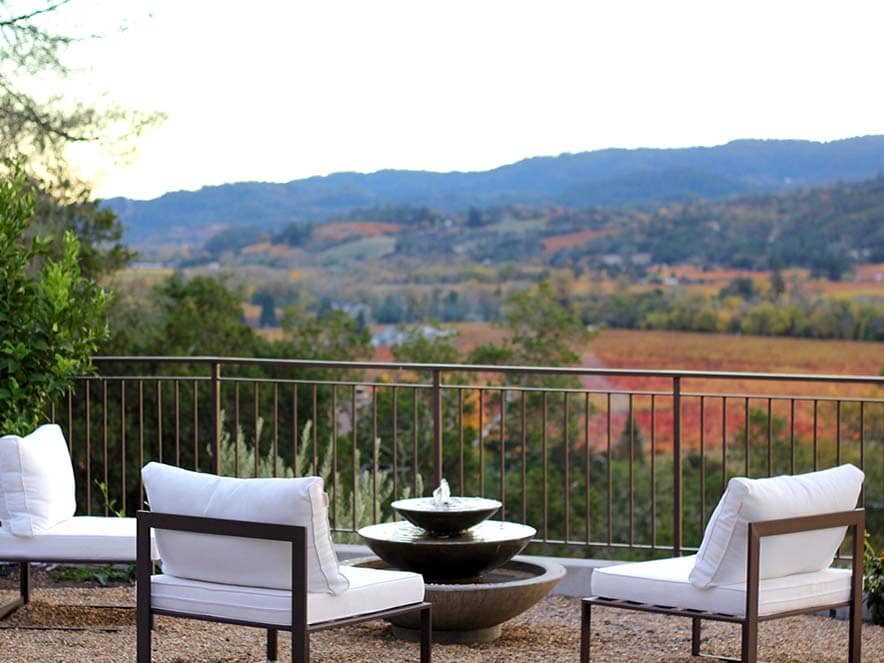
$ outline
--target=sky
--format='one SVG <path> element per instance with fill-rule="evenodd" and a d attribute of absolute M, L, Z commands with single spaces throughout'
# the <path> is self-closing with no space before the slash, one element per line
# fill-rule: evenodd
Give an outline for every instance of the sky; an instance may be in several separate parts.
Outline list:
<path fill-rule="evenodd" d="M 481 171 L 530 157 L 611 148 L 711 146 L 742 138 L 832 140 L 884 132 L 883 38 L 884 4 L 878 0 L 738 0 L 582 0 L 248 0 L 73 0 L 64 19 L 105 35 L 76 45 L 68 54 L 78 73 L 63 84 L 66 96 L 88 99 L 101 94 L 131 108 L 166 113 L 166 121 L 129 142 L 125 159 L 116 150 L 88 147 L 70 154 L 98 197 L 154 198 L 166 192 L 239 181 L 281 182 L 342 171 L 373 172 L 385 168 L 445 171 Z"/>

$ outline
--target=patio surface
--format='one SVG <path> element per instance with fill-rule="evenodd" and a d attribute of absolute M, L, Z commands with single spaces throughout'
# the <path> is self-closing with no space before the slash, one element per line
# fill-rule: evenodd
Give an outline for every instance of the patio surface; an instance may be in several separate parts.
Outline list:
<path fill-rule="evenodd" d="M 134 610 L 90 607 L 98 605 L 134 604 L 134 588 L 45 587 L 38 584 L 32 603 L 0 623 L 0 662 L 134 662 L 135 642 Z M 434 660 L 440 663 L 578 661 L 580 599 L 550 597 L 519 617 L 505 624 L 502 637 L 494 643 L 478 645 L 435 645 Z M 690 654 L 690 620 L 601 608 L 593 611 L 593 661 L 697 661 Z M 264 661 L 264 633 L 256 629 L 159 617 L 154 635 L 154 661 L 161 663 Z M 761 624 L 759 653 L 762 660 L 782 662 L 846 661 L 847 621 L 804 615 Z M 376 622 L 315 633 L 311 638 L 312 660 L 318 663 L 340 663 L 346 661 L 409 663 L 417 659 L 417 644 L 395 640 L 385 622 Z M 707 623 L 704 627 L 704 651 L 738 656 L 739 629 L 729 624 Z M 884 661 L 884 627 L 863 624 L 863 661 Z M 281 661 L 290 660 L 288 635 L 280 633 Z M 12 598 L 13 592 L 0 590 L 0 601 Z M 11 580 L 2 579 L 0 586 L 11 587 Z"/>

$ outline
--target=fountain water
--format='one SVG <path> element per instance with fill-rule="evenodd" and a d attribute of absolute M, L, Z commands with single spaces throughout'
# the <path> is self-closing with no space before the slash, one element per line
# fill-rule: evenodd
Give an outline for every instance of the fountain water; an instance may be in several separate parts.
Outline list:
<path fill-rule="evenodd" d="M 391 507 L 406 520 L 369 526 L 359 530 L 359 534 L 380 559 L 354 560 L 359 565 L 402 569 L 421 573 L 425 579 L 427 600 L 433 602 L 433 637 L 438 642 L 487 642 L 499 637 L 502 623 L 528 609 L 547 594 L 564 575 L 564 567 L 554 562 L 513 558 L 524 548 L 537 532 L 533 527 L 510 522 L 488 520 L 501 506 L 500 501 L 477 497 L 455 497 L 450 495 L 447 481 L 443 479 L 432 498 L 416 498 L 394 501 Z M 391 618 L 397 637 L 415 639 L 419 624 L 406 616 Z"/>

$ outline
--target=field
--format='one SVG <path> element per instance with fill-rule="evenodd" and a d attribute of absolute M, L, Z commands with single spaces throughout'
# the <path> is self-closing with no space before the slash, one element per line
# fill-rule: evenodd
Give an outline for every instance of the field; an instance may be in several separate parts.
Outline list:
<path fill-rule="evenodd" d="M 865 440 L 880 438 L 884 403 L 867 404 L 860 416 L 856 404 L 848 401 L 838 405 L 834 400 L 861 397 L 884 398 L 884 385 L 855 385 L 830 381 L 826 382 L 742 379 L 724 377 L 682 378 L 682 440 L 688 450 L 723 439 L 744 441 L 747 429 L 752 437 L 762 440 L 818 440 L 829 445 L 838 437 L 847 445 L 863 436 Z M 821 376 L 878 375 L 884 366 L 884 344 L 856 342 L 651 331 L 604 330 L 589 342 L 582 355 L 582 366 L 598 368 L 798 374 Z M 627 425 L 630 410 L 639 432 L 647 438 L 653 427 L 656 452 L 671 448 L 673 419 L 671 379 L 624 376 L 588 376 L 582 379 L 583 387 L 600 393 L 590 396 L 593 411 L 589 427 L 590 444 L 597 448 L 607 446 L 609 436 L 618 439 Z M 460 346 L 466 348 L 503 338 L 504 330 L 482 324 L 458 325 Z M 625 392 L 645 392 L 631 398 Z M 608 401 L 607 392 L 616 392 Z"/>

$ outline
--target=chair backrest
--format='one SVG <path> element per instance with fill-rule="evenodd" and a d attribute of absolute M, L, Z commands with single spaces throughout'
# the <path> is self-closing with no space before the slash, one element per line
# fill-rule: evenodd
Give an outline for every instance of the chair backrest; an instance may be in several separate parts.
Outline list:
<path fill-rule="evenodd" d="M 153 462 L 141 469 L 150 509 L 155 512 L 303 526 L 307 528 L 308 591 L 336 594 L 346 591 L 350 583 L 340 572 L 329 529 L 326 498 L 321 477 L 285 478 L 234 478 L 194 472 Z M 156 539 L 164 573 L 180 577 L 219 583 L 291 590 L 291 547 L 289 543 L 157 530 Z"/>
<path fill-rule="evenodd" d="M 853 465 L 846 464 L 835 468 L 793 476 L 787 475 L 760 479 L 734 478 L 729 481 L 727 488 L 711 517 L 689 578 L 690 582 L 699 588 L 745 582 L 749 522 L 815 515 L 850 510 L 856 506 L 864 477 L 864 473 Z M 822 570 L 830 565 L 845 535 L 845 527 L 766 537 L 761 541 L 760 562 L 760 579 Z"/>
<path fill-rule="evenodd" d="M 24 437 L 9 435 L 0 437 L 0 523 L 16 536 L 31 537 L 41 533 L 72 517 L 76 510 L 75 483 L 70 455 L 61 428 L 55 424 L 46 424 Z"/>

